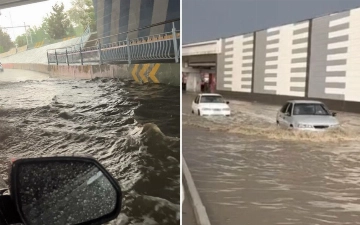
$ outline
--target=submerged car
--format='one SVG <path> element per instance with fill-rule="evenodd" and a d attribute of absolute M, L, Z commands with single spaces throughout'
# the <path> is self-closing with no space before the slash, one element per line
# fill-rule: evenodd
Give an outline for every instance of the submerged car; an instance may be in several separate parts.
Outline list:
<path fill-rule="evenodd" d="M 0 72 L 4 72 L 4 69 L 0 61 Z"/>
<path fill-rule="evenodd" d="M 228 107 L 229 102 L 224 100 L 222 96 L 219 94 L 210 93 L 212 94 L 201 94 L 197 95 L 197 96 L 192 103 L 192 113 L 196 113 L 200 116 L 209 116 L 213 115 L 230 116 L 231 112 L 229 105 Z"/>
<path fill-rule="evenodd" d="M 276 118 L 276 122 L 278 126 L 295 129 L 302 130 L 326 130 L 331 128 L 335 128 L 339 126 L 339 122 L 335 117 L 336 113 L 331 111 L 327 108 L 325 104 L 319 101 L 301 100 L 293 100 L 287 102 L 279 111 Z"/>

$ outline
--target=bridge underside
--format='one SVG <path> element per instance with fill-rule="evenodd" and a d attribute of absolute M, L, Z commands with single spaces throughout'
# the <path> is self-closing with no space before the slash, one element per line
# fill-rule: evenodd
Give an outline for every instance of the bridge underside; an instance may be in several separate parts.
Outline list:
<path fill-rule="evenodd" d="M 183 56 L 183 61 L 185 64 L 186 62 L 188 67 L 197 68 L 207 68 L 214 67 L 216 66 L 217 56 L 216 54 L 208 54 L 210 55 L 205 55 L 187 56 Z"/>
<path fill-rule="evenodd" d="M 0 9 L 10 8 L 13 7 L 25 5 L 39 2 L 45 1 L 47 0 L 1 0 L 0 3 Z"/>

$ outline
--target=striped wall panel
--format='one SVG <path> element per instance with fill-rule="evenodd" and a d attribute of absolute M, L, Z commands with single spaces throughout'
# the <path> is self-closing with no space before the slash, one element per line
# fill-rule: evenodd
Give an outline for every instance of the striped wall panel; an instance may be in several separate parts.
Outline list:
<path fill-rule="evenodd" d="M 353 10 L 337 13 L 301 22 L 267 29 L 251 34 L 222 39 L 222 53 L 218 58 L 218 72 L 219 90 L 224 90 L 242 92 L 251 92 L 265 94 L 271 94 L 301 97 L 318 98 L 360 102 L 360 9 Z"/>
<path fill-rule="evenodd" d="M 262 31 L 257 32 L 255 56 L 254 91 L 256 93 L 298 96 L 305 96 L 306 75 L 307 65 L 307 59 L 309 27 L 309 22 L 307 21 L 301 23 L 293 24 L 272 28 Z"/>
<path fill-rule="evenodd" d="M 312 56 L 310 63 L 309 86 L 309 97 L 353 101 L 360 101 L 360 13 L 360 9 L 353 10 L 334 14 L 324 17 L 313 19 L 313 34 L 311 38 L 313 43 L 311 51 Z"/>
<path fill-rule="evenodd" d="M 227 90 L 239 92 L 251 92 L 253 63 L 253 54 L 254 38 L 252 33 L 248 34 L 224 39 L 223 44 L 223 56 L 220 60 L 223 62 L 218 65 L 223 67 L 223 74 L 220 81 L 221 85 L 217 85 L 219 90 Z"/>

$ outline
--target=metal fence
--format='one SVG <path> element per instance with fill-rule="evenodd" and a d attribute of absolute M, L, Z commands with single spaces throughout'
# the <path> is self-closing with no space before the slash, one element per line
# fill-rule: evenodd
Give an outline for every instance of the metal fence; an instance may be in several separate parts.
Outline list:
<path fill-rule="evenodd" d="M 92 64 L 96 63 L 103 64 L 129 64 L 133 63 L 166 61 L 178 63 L 180 54 L 180 30 L 176 30 L 174 22 L 172 20 L 172 31 L 170 32 L 132 39 L 127 38 L 126 40 L 114 42 L 106 44 L 101 43 L 104 38 L 108 38 L 111 36 L 99 39 L 94 46 L 85 48 L 83 43 L 59 49 L 54 49 L 48 50 L 47 55 L 49 64 L 82 64 Z M 142 28 L 136 30 L 148 29 L 154 25 Z M 166 23 L 160 23 L 155 25 L 157 26 Z M 128 31 L 127 34 L 134 31 Z"/>

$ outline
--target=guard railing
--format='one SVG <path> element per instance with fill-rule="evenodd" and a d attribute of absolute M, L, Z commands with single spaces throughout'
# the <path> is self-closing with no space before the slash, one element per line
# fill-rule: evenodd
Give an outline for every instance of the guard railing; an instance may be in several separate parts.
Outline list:
<path fill-rule="evenodd" d="M 161 61 L 178 63 L 180 54 L 180 31 L 175 28 L 175 22 L 179 19 L 156 24 L 111 36 L 104 37 L 97 40 L 95 46 L 85 48 L 83 43 L 58 49 L 52 49 L 48 50 L 47 55 L 49 64 L 82 64 L 92 64 L 96 63 L 103 64 L 117 64 L 151 62 L 157 62 Z M 149 29 L 154 26 L 158 26 L 170 23 L 172 24 L 172 31 L 144 37 L 129 39 L 129 33 L 145 29 Z M 104 43 L 104 40 L 110 40 L 111 38 L 115 38 L 124 33 L 128 34 L 126 40 Z"/>

